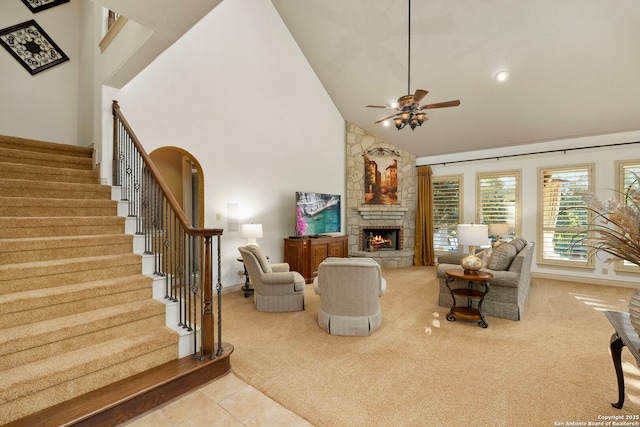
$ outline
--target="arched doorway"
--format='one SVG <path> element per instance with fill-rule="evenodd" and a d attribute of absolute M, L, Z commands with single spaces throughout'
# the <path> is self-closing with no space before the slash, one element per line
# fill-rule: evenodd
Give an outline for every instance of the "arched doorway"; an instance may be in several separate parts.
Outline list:
<path fill-rule="evenodd" d="M 186 216 L 194 227 L 204 228 L 204 179 L 201 165 L 189 152 L 177 147 L 160 147 L 149 154 L 151 158 L 179 204 L 182 208 Z"/>

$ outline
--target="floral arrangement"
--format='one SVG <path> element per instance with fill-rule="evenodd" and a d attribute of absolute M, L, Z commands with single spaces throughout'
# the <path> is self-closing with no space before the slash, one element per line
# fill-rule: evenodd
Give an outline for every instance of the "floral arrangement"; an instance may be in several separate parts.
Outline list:
<path fill-rule="evenodd" d="M 613 197 L 603 202 L 590 193 L 583 195 L 588 209 L 595 214 L 595 218 L 589 225 L 589 230 L 595 232 L 592 237 L 585 240 L 586 245 L 600 252 L 605 252 L 613 257 L 603 260 L 608 263 L 621 259 L 640 266 L 640 188 L 636 186 L 628 189 L 623 195 L 623 203 Z"/>
<path fill-rule="evenodd" d="M 306 234 L 307 232 L 307 225 L 303 217 L 302 207 L 298 205 L 297 210 L 297 216 L 296 231 L 296 235 L 301 236 Z"/>

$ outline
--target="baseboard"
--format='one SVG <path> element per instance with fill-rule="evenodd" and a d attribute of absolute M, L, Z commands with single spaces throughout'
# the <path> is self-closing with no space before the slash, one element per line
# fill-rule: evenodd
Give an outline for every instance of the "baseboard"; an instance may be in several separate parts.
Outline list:
<path fill-rule="evenodd" d="M 569 282 L 575 282 L 606 286 L 629 288 L 636 289 L 637 285 L 633 282 L 623 281 L 612 279 L 606 279 L 583 277 L 571 277 L 563 275 L 535 272 L 537 273 L 532 273 L 532 278 L 536 278 Z"/>

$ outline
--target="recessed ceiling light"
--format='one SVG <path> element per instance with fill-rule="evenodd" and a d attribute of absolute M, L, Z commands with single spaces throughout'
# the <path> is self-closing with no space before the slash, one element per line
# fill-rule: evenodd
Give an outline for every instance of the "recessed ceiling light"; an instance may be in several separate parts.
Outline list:
<path fill-rule="evenodd" d="M 507 71 L 501 71 L 496 74 L 495 79 L 500 82 L 504 82 L 504 81 L 508 80 L 509 76 L 509 72 Z"/>

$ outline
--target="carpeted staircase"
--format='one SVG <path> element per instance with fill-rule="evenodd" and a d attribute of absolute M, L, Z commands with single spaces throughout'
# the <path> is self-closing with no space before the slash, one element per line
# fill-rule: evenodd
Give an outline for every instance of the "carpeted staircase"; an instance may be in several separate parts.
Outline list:
<path fill-rule="evenodd" d="M 117 217 L 117 202 L 111 200 L 111 187 L 100 185 L 98 173 L 93 168 L 92 149 L 9 137 L 0 136 L 0 377 L 0 425 L 10 422 L 178 358 L 178 334 L 165 326 L 165 304 L 152 298 L 152 278 L 142 274 L 142 257 L 133 252 L 133 236 L 125 234 L 125 218 Z"/>

